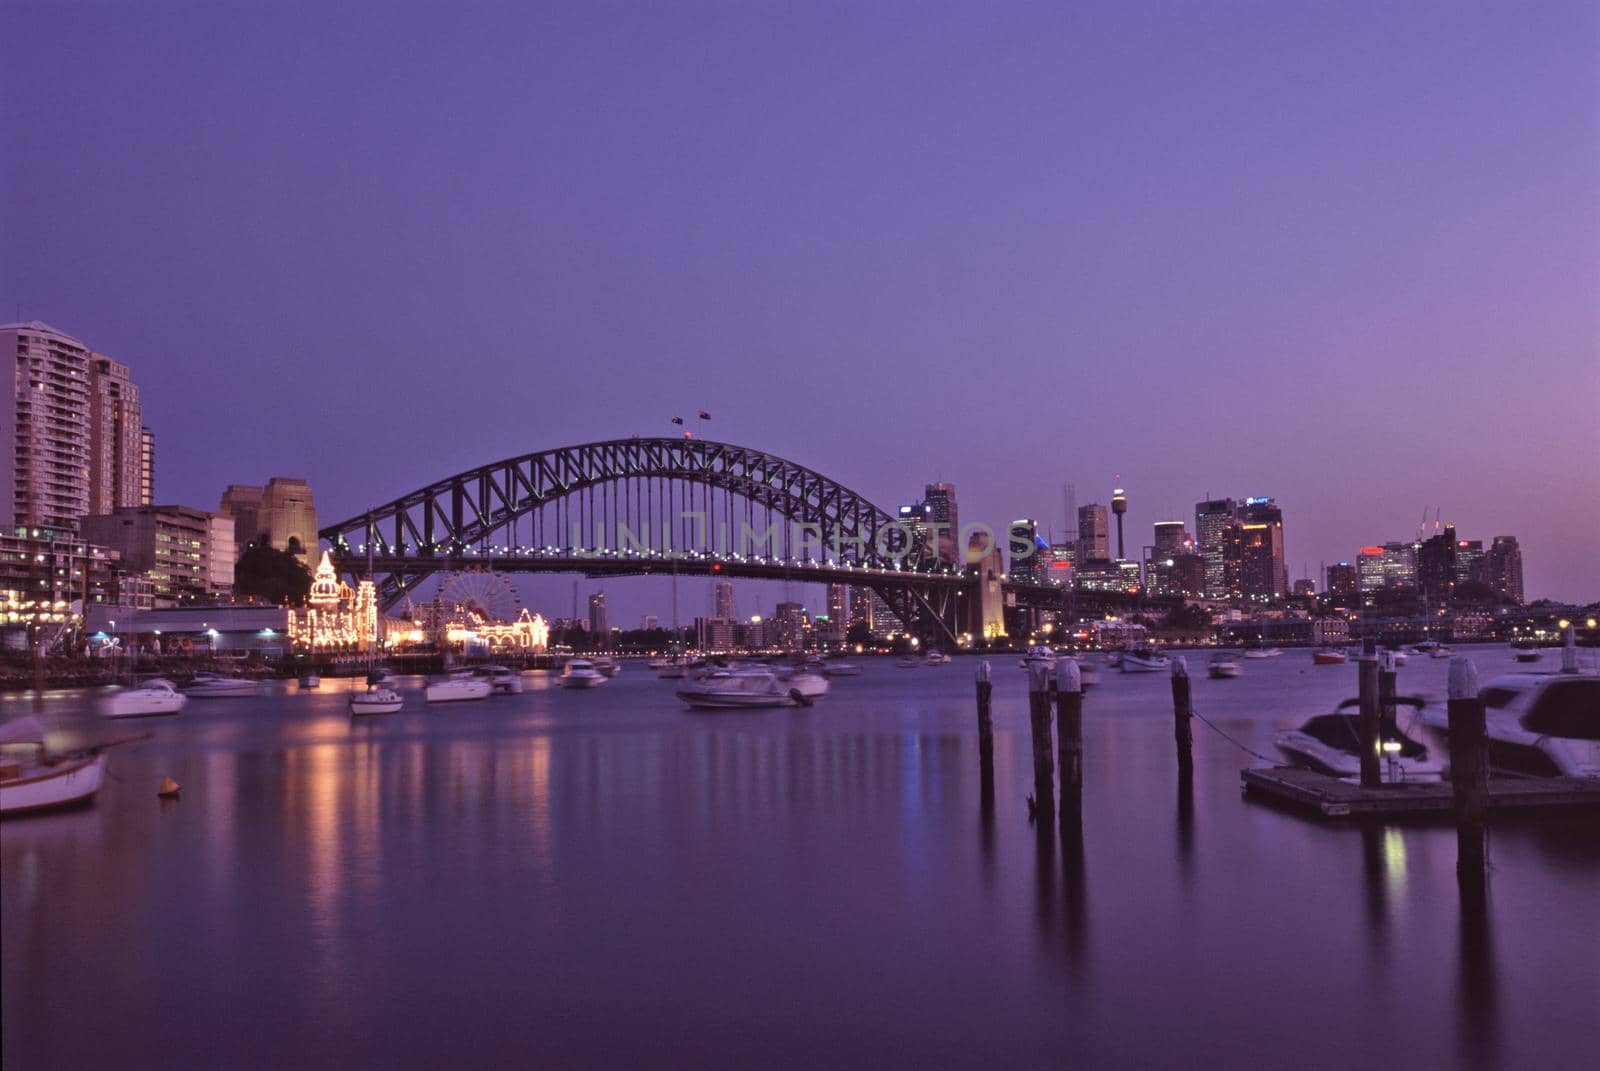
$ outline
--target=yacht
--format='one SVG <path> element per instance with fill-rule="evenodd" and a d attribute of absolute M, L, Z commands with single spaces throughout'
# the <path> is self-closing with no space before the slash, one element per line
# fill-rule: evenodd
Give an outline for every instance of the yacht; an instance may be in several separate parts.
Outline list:
<path fill-rule="evenodd" d="M 1124 673 L 1142 673 L 1166 671 L 1170 662 L 1166 656 L 1152 649 L 1146 648 L 1139 648 L 1124 652 L 1120 662 L 1120 670 Z"/>
<path fill-rule="evenodd" d="M 1282 652 L 1280 648 L 1250 648 L 1243 651 L 1243 657 L 1247 659 L 1264 659 L 1281 656 Z"/>
<path fill-rule="evenodd" d="M 1348 657 L 1345 651 L 1329 648 L 1322 648 L 1313 652 L 1313 665 L 1342 665 L 1347 663 Z"/>
<path fill-rule="evenodd" d="M 592 660 L 595 669 L 607 678 L 615 677 L 621 671 L 622 665 L 618 660 L 605 656 L 600 656 Z"/>
<path fill-rule="evenodd" d="M 519 694 L 523 692 L 523 683 L 519 675 L 507 667 L 496 665 L 476 666 L 471 673 L 474 678 L 486 681 L 494 694 Z"/>
<path fill-rule="evenodd" d="M 1520 672 L 1494 678 L 1478 691 L 1486 706 L 1486 731 L 1490 764 L 1502 770 L 1542 775 L 1600 779 L 1600 673 L 1557 674 Z M 1423 723 L 1442 732 L 1448 732 L 1447 709 L 1428 709 L 1423 713 Z"/>
<path fill-rule="evenodd" d="M 953 661 L 952 657 L 943 653 L 936 649 L 928 651 L 924 658 L 924 664 L 931 667 L 947 665 Z"/>
<path fill-rule="evenodd" d="M 1274 744 L 1295 765 L 1304 766 L 1341 779 L 1359 778 L 1360 772 L 1359 712 L 1349 709 L 1360 701 L 1352 699 L 1345 702 L 1333 713 L 1313 716 L 1298 729 L 1280 732 L 1274 738 Z M 1439 781 L 1443 772 L 1441 764 L 1430 757 L 1428 750 L 1423 744 L 1405 735 L 1393 721 L 1380 722 L 1383 757 L 1380 763 L 1380 775 L 1384 782 L 1420 781 Z"/>
<path fill-rule="evenodd" d="M 198 698 L 252 697 L 263 693 L 260 681 L 209 674 L 201 674 L 193 677 L 185 691 L 188 696 Z"/>
<path fill-rule="evenodd" d="M 1452 657 L 1453 652 L 1448 646 L 1442 645 L 1435 645 L 1429 652 L 1429 657 L 1433 659 L 1447 659 Z"/>
<path fill-rule="evenodd" d="M 177 690 L 170 680 L 156 678 L 146 681 L 135 687 L 121 691 L 102 700 L 99 711 L 101 716 L 110 718 L 141 717 L 178 714 L 183 708 L 189 698 Z"/>
<path fill-rule="evenodd" d="M 491 694 L 492 688 L 488 680 L 470 676 L 459 676 L 429 683 L 425 690 L 425 698 L 428 703 L 436 703 L 480 700 L 486 698 Z"/>
<path fill-rule="evenodd" d="M 1212 656 L 1208 664 L 1208 676 L 1214 679 L 1230 679 L 1240 677 L 1242 670 L 1238 662 L 1231 654 L 1223 653 L 1217 653 Z"/>
<path fill-rule="evenodd" d="M 403 707 L 403 701 L 400 695 L 392 689 L 373 685 L 363 692 L 352 693 L 349 702 L 349 712 L 351 716 L 390 714 L 398 712 Z"/>
<path fill-rule="evenodd" d="M 807 699 L 821 698 L 828 693 L 830 685 L 828 679 L 821 673 L 816 671 L 809 666 L 803 666 L 795 670 L 775 672 L 774 676 L 791 689 Z M 739 672 L 758 674 L 764 670 L 745 670 Z"/>
<path fill-rule="evenodd" d="M 598 687 L 606 682 L 608 678 L 596 668 L 593 662 L 583 659 L 570 659 L 566 663 L 560 676 L 557 681 L 558 685 L 564 688 L 583 689 Z"/>
<path fill-rule="evenodd" d="M 1520 663 L 1535 663 L 1539 661 L 1541 657 L 1541 653 L 1535 649 L 1522 649 L 1513 651 L 1515 660 Z"/>
<path fill-rule="evenodd" d="M 0 816 L 6 817 L 71 807 L 90 802 L 102 786 L 107 758 L 102 749 L 57 756 L 47 754 L 44 745 L 44 726 L 38 717 L 29 714 L 0 727 L 0 744 L 30 746 L 36 750 L 27 758 L 8 754 L 0 758 Z"/>
<path fill-rule="evenodd" d="M 842 660 L 828 660 L 823 663 L 822 670 L 823 675 L 828 677 L 857 676 L 863 672 L 862 667 L 857 664 Z"/>
<path fill-rule="evenodd" d="M 691 709 L 716 710 L 757 709 L 811 704 L 811 699 L 768 670 L 749 670 L 742 672 L 717 673 L 678 688 L 677 694 Z"/>

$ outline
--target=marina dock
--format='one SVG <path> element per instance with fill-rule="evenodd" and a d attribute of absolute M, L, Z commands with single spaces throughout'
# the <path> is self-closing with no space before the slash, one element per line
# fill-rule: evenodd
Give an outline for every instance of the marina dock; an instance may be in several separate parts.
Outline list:
<path fill-rule="evenodd" d="M 1455 805 L 1453 786 L 1448 782 L 1419 782 L 1386 784 L 1368 789 L 1312 770 L 1293 767 L 1249 768 L 1241 771 L 1242 788 L 1248 793 L 1285 803 L 1328 817 L 1381 816 L 1451 812 Z M 1600 781 L 1572 778 L 1490 777 L 1488 804 L 1492 811 L 1515 808 L 1588 806 L 1600 808 Z"/>

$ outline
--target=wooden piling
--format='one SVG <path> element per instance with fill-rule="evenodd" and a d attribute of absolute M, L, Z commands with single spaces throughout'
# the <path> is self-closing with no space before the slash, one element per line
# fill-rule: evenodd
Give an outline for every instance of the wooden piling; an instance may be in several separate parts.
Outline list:
<path fill-rule="evenodd" d="M 985 804 L 992 803 L 994 791 L 994 756 L 993 727 L 991 703 L 992 693 L 991 664 L 986 660 L 979 664 L 976 675 L 976 697 L 982 793 Z"/>
<path fill-rule="evenodd" d="M 1393 652 L 1385 651 L 1380 654 L 1378 684 L 1380 716 L 1384 723 L 1397 723 L 1397 712 L 1396 703 L 1398 668 Z"/>
<path fill-rule="evenodd" d="M 1359 679 L 1359 710 L 1358 729 L 1359 739 L 1360 783 L 1363 788 L 1375 788 L 1381 784 L 1380 750 L 1380 732 L 1379 666 L 1376 657 L 1364 654 L 1358 663 Z"/>
<path fill-rule="evenodd" d="M 1186 661 L 1181 655 L 1171 660 L 1171 685 L 1174 713 L 1174 732 L 1180 781 L 1186 782 L 1192 779 L 1193 771 L 1192 744 L 1192 719 L 1191 683 L 1188 673 Z"/>
<path fill-rule="evenodd" d="M 1486 824 L 1488 805 L 1488 773 L 1486 727 L 1486 704 L 1479 696 L 1475 668 L 1467 656 L 1455 656 L 1450 665 L 1447 715 L 1451 776 L 1454 793 L 1458 842 L 1458 880 L 1468 890 L 1482 883 L 1486 865 Z"/>
<path fill-rule="evenodd" d="M 1063 818 L 1070 818 L 1081 806 L 1083 761 L 1082 720 L 1083 695 L 1080 670 L 1076 660 L 1069 656 L 1058 658 L 1056 673 L 1056 728 L 1061 787 L 1060 809 Z"/>
<path fill-rule="evenodd" d="M 1029 702 L 1035 781 L 1034 799 L 1040 820 L 1046 822 L 1053 821 L 1055 809 L 1054 780 L 1054 761 L 1052 753 L 1051 728 L 1052 715 L 1049 692 L 1049 670 L 1044 665 L 1035 663 L 1029 665 Z"/>

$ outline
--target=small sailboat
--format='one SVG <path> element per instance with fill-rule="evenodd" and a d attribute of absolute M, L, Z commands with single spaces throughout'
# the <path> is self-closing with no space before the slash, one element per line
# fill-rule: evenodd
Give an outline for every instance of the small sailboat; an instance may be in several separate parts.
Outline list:
<path fill-rule="evenodd" d="M 37 717 L 30 715 L 0 726 L 0 744 L 32 746 L 36 751 L 30 760 L 0 758 L 0 818 L 66 808 L 89 803 L 99 790 L 105 776 L 106 756 L 99 748 L 67 755 L 52 756 L 44 748 L 44 725 Z"/>
<path fill-rule="evenodd" d="M 349 702 L 349 712 L 351 716 L 390 714 L 400 711 L 404 705 L 401 695 L 390 688 L 373 685 L 363 692 L 352 693 Z"/>
<path fill-rule="evenodd" d="M 1313 664 L 1318 665 L 1343 665 L 1349 660 L 1346 652 L 1330 648 L 1322 648 L 1313 652 Z"/>
<path fill-rule="evenodd" d="M 429 683 L 425 690 L 426 702 L 433 703 L 471 701 L 485 699 L 491 694 L 491 685 L 487 680 L 469 677 L 453 677 Z"/>
<path fill-rule="evenodd" d="M 1208 676 L 1214 679 L 1231 679 L 1239 677 L 1242 671 L 1238 661 L 1231 654 L 1223 653 L 1217 653 L 1212 656 L 1208 664 Z"/>

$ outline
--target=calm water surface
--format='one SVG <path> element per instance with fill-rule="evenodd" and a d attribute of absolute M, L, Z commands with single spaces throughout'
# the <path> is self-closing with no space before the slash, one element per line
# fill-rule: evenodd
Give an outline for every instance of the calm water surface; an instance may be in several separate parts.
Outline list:
<path fill-rule="evenodd" d="M 970 660 L 907 672 L 880 660 L 811 710 L 695 715 L 637 662 L 597 692 L 566 692 L 531 674 L 526 695 L 428 708 L 410 680 L 405 714 L 351 721 L 341 681 L 309 694 L 282 683 L 260 700 L 194 700 L 179 719 L 104 724 L 89 715 L 91 696 L 61 692 L 45 703 L 56 744 L 153 728 L 155 739 L 114 753 L 108 785 L 93 809 L 3 824 L 3 1054 L 8 1067 L 440 1065 L 902 1066 L 921 1065 L 1569 1067 L 1592 1066 L 1600 1047 L 1600 827 L 1593 815 L 1496 823 L 1488 915 L 1463 914 L 1454 880 L 1455 836 L 1449 825 L 1328 826 L 1240 798 L 1238 769 L 1256 760 L 1197 723 L 1193 807 L 1178 799 L 1167 678 L 1106 673 L 1085 704 L 1086 785 L 1082 839 L 1035 836 L 1024 803 L 1032 784 L 1023 672 L 996 656 L 996 808 L 982 814 Z M 1272 733 L 1355 693 L 1355 666 L 1313 668 L 1305 651 L 1246 664 L 1242 680 L 1195 682 L 1195 707 L 1247 746 L 1269 754 Z M 1446 662 L 1412 659 L 1400 691 L 1442 697 Z M 1483 677 L 1513 667 L 1505 648 L 1473 649 Z M 181 802 L 154 798 L 162 775 L 183 783 Z M 9 697 L 0 717 L 26 713 L 30 699 Z"/>

